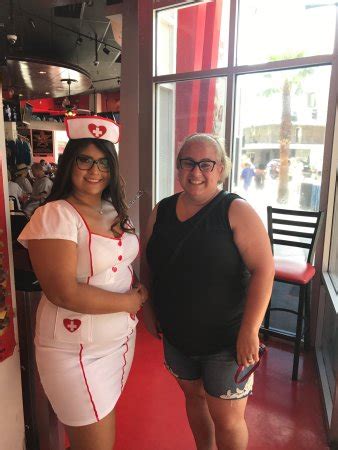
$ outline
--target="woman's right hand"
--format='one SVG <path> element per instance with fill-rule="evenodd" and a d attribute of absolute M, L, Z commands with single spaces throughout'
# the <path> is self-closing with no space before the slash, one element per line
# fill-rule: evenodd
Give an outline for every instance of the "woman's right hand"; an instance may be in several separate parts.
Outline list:
<path fill-rule="evenodd" d="M 124 303 L 124 310 L 129 313 L 132 314 L 136 314 L 141 308 L 147 299 L 148 295 L 147 291 L 144 287 L 143 285 L 138 285 L 137 287 L 133 288 L 129 291 L 126 294 L 126 300 Z"/>

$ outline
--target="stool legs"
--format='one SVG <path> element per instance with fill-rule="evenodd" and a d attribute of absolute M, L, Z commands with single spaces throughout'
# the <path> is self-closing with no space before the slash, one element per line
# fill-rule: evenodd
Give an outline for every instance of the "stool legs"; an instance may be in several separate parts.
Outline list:
<path fill-rule="evenodd" d="M 305 302 L 304 323 L 304 350 L 310 350 L 311 345 L 310 332 L 310 302 L 311 294 L 310 296 L 311 286 L 311 282 L 304 287 L 305 291 Z"/>
<path fill-rule="evenodd" d="M 271 311 L 277 310 L 292 313 L 297 315 L 296 335 L 294 339 L 294 352 L 292 376 L 292 380 L 297 380 L 298 378 L 299 359 L 303 333 L 303 323 L 304 325 L 304 350 L 308 350 L 310 347 L 310 305 L 309 284 L 299 286 L 298 308 L 297 312 L 288 309 L 280 308 L 271 308 L 271 298 L 264 318 L 263 336 L 264 340 L 268 340 L 270 332 L 269 330 L 270 322 L 270 317 Z M 274 336 L 283 337 L 283 332 L 278 332 L 274 331 Z"/>
<path fill-rule="evenodd" d="M 298 375 L 299 359 L 302 334 L 303 317 L 306 292 L 306 286 L 300 286 L 299 299 L 298 309 L 297 322 L 294 353 L 293 367 L 292 376 L 292 380 L 298 380 Z"/>

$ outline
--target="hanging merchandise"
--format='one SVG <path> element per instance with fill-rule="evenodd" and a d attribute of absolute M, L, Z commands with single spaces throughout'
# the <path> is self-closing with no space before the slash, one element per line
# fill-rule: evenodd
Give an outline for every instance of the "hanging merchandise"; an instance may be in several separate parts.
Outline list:
<path fill-rule="evenodd" d="M 17 150 L 16 155 L 16 162 L 17 164 L 21 164 L 23 163 L 29 166 L 32 164 L 31 149 L 29 143 L 20 136 L 16 141 L 16 146 Z"/>

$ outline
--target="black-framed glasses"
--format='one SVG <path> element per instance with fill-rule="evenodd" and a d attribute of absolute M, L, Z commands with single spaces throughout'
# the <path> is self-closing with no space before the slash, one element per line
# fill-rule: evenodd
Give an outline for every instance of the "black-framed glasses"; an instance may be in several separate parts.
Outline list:
<path fill-rule="evenodd" d="M 109 172 L 110 170 L 108 158 L 102 158 L 95 160 L 92 157 L 84 155 L 79 155 L 76 157 L 76 161 L 77 167 L 81 170 L 89 170 L 94 166 L 92 165 L 96 164 L 99 170 L 103 172 Z"/>
<path fill-rule="evenodd" d="M 261 361 L 267 350 L 266 346 L 265 345 L 261 343 L 259 347 L 259 360 L 253 365 L 246 368 L 245 367 L 244 365 L 239 365 L 234 377 L 236 384 L 240 384 L 247 380 L 257 369 L 259 366 Z"/>
<path fill-rule="evenodd" d="M 201 172 L 211 172 L 214 168 L 216 164 L 216 161 L 214 161 L 206 159 L 198 161 L 188 158 L 180 158 L 179 161 L 179 167 L 184 170 L 190 171 L 194 170 L 196 166 L 198 166 Z"/>

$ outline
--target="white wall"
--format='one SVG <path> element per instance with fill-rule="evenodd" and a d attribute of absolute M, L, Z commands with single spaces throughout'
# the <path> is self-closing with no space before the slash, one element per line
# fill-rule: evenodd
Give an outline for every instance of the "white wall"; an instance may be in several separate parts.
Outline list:
<path fill-rule="evenodd" d="M 25 448 L 24 439 L 24 424 L 22 398 L 21 383 L 20 366 L 18 346 L 16 347 L 13 355 L 0 363 L 0 390 L 1 394 L 0 409 L 0 450 L 21 450 Z"/>
<path fill-rule="evenodd" d="M 24 449 L 24 425 L 21 382 L 20 365 L 18 347 L 17 345 L 12 356 L 0 363 L 0 450 L 20 450 Z M 0 164 L 2 164 L 2 168 L 4 188 L 4 194 L 7 199 L 8 196 L 7 173 L 6 160 L 4 123 L 2 114 L 0 114 Z M 13 266 L 12 249 L 9 245 L 10 270 L 12 299 L 14 311 L 16 310 Z M 9 203 L 5 201 L 7 232 L 8 239 L 10 242 L 11 236 L 9 213 Z M 14 319 L 16 343 L 18 342 L 17 329 L 17 321 Z M 2 104 L 2 91 L 0 82 L 0 104 Z M 5 199 L 0 199 L 1 203 Z"/>

